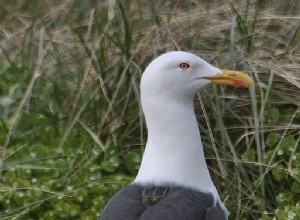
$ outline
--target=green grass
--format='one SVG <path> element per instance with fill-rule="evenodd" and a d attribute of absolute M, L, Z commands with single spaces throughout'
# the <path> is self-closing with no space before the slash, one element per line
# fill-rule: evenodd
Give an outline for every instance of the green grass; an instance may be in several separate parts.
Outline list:
<path fill-rule="evenodd" d="M 223 201 L 230 212 L 230 219 L 296 219 L 300 217 L 300 143 L 299 126 L 300 122 L 299 69 L 299 17 L 296 13 L 300 7 L 298 1 L 262 1 L 257 4 L 247 0 L 240 2 L 206 1 L 195 4 L 190 1 L 142 1 L 134 0 L 98 1 L 94 0 L 61 2 L 57 1 L 18 1 L 2 0 L 0 27 L 0 219 L 97 219 L 108 199 L 117 191 L 132 181 L 138 169 L 146 141 L 147 133 L 140 105 L 139 84 L 143 70 L 154 57 L 169 50 L 186 50 L 197 54 L 218 67 L 246 71 L 255 81 L 255 90 L 251 91 L 221 87 L 212 87 L 200 92 L 194 102 L 210 171 Z"/>

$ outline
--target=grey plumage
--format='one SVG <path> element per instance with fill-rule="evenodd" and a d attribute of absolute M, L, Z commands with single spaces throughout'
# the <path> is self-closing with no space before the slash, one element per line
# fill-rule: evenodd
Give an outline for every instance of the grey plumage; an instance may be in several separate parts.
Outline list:
<path fill-rule="evenodd" d="M 143 186 L 136 184 L 132 184 L 122 190 L 112 197 L 106 206 L 99 220 L 174 220 L 223 220 L 227 219 L 227 215 L 218 202 L 215 207 L 212 200 L 214 200 L 212 195 L 184 187 L 175 186 L 169 188 L 167 195 L 151 206 L 144 201 L 142 196 L 144 188 L 148 189 L 154 186 Z"/>

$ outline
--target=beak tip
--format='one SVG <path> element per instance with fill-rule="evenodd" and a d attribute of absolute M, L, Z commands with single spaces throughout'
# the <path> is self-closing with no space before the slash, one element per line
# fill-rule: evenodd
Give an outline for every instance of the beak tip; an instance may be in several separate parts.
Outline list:
<path fill-rule="evenodd" d="M 213 78 L 212 81 L 213 84 L 222 85 L 226 85 L 238 88 L 254 88 L 254 83 L 250 76 L 244 73 L 239 71 L 223 70 L 221 71 L 223 72 L 219 75 Z"/>
<path fill-rule="evenodd" d="M 254 88 L 254 84 L 252 79 L 249 77 L 250 78 L 245 81 L 239 80 L 240 79 L 234 80 L 233 85 L 234 87 L 239 88 Z"/>

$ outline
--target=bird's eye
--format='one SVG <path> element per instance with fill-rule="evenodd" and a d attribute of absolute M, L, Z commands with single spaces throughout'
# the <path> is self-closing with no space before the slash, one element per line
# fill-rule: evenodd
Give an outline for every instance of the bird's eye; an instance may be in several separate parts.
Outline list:
<path fill-rule="evenodd" d="M 180 69 L 185 70 L 189 69 L 190 68 L 190 64 L 188 63 L 180 63 L 179 66 Z"/>

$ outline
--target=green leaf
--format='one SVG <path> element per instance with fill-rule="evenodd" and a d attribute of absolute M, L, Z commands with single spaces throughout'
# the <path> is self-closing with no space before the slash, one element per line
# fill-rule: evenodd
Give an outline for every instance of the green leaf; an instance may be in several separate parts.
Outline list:
<path fill-rule="evenodd" d="M 115 172 L 118 168 L 120 164 L 120 162 L 118 158 L 117 157 L 113 157 L 109 159 L 110 160 L 104 161 L 101 163 L 101 169 L 105 171 L 105 172 L 109 172 L 110 173 Z"/>
<path fill-rule="evenodd" d="M 278 210 L 276 210 L 276 219 L 281 220 L 295 220 L 300 218 L 300 211 L 299 207 L 288 205 L 287 205 L 282 208 Z"/>
<path fill-rule="evenodd" d="M 290 205 L 294 204 L 293 203 L 293 195 L 290 193 L 279 193 L 276 197 L 276 201 L 278 205 L 278 206 L 282 207 Z"/>
<path fill-rule="evenodd" d="M 292 167 L 296 168 L 300 168 L 300 152 L 298 153 L 296 153 L 291 156 L 292 158 L 292 164 L 291 162 Z"/>
<path fill-rule="evenodd" d="M 110 157 L 115 157 L 119 156 L 120 152 L 119 146 L 117 145 L 111 144 L 113 145 L 108 145 L 110 146 L 106 149 L 105 154 L 105 156 Z"/>
<path fill-rule="evenodd" d="M 81 213 L 81 209 L 80 206 L 76 205 L 72 204 L 74 205 L 70 205 L 67 210 L 68 214 L 73 217 L 76 216 L 77 216 Z"/>
<path fill-rule="evenodd" d="M 295 193 L 300 193 L 300 183 L 299 183 L 295 181 L 295 182 L 292 183 L 291 191 Z"/>
<path fill-rule="evenodd" d="M 279 148 L 278 155 L 282 155 L 280 154 L 283 153 L 283 155 L 290 156 L 294 151 L 295 146 L 296 148 L 296 141 L 293 135 L 288 135 L 286 136 L 285 136 L 280 144 Z"/>
<path fill-rule="evenodd" d="M 261 218 L 259 219 L 264 220 L 273 220 L 273 217 L 270 216 L 266 214 L 262 214 Z"/>
<path fill-rule="evenodd" d="M 273 108 L 266 109 L 264 113 L 265 122 L 268 124 L 275 123 L 279 121 L 280 113 L 280 111 L 276 108 L 273 107 Z"/>
<path fill-rule="evenodd" d="M 140 166 L 141 161 L 141 157 L 142 158 L 140 154 L 136 152 L 131 152 L 133 151 L 129 152 L 128 152 L 125 157 L 125 163 L 128 170 L 131 174 L 136 174 Z"/>
<path fill-rule="evenodd" d="M 273 148 L 275 146 L 279 139 L 279 135 L 277 133 L 271 132 L 270 132 L 267 137 L 266 144 L 269 148 Z"/>
<path fill-rule="evenodd" d="M 76 191 L 74 195 L 75 200 L 79 203 L 82 203 L 88 199 L 88 193 L 84 190 L 78 190 L 80 191 Z"/>
<path fill-rule="evenodd" d="M 95 211 L 90 209 L 88 210 L 83 213 L 82 212 L 81 219 L 82 220 L 93 220 L 97 219 L 97 215 Z"/>
<path fill-rule="evenodd" d="M 280 164 L 276 166 L 272 169 L 272 171 L 271 172 L 274 179 L 278 182 L 280 182 L 284 180 L 286 176 L 286 173 L 283 166 Z"/>
<path fill-rule="evenodd" d="M 270 164 L 271 163 L 271 159 L 276 157 L 272 155 L 276 154 L 275 153 L 275 151 L 274 150 L 270 150 L 266 152 L 265 153 L 263 157 L 265 164 Z"/>
<path fill-rule="evenodd" d="M 242 160 L 246 162 L 251 162 L 255 161 L 256 154 L 255 150 L 251 149 L 247 150 L 242 156 Z"/>
<path fill-rule="evenodd" d="M 105 200 L 107 200 L 104 196 L 100 195 L 101 196 L 97 196 L 92 202 L 93 206 L 94 207 L 98 209 L 100 208 L 98 207 L 103 207 L 104 209 L 104 205 L 105 207 L 107 201 Z"/>
<path fill-rule="evenodd" d="M 58 216 L 57 215 L 57 211 L 51 210 L 46 212 L 45 212 L 43 217 L 45 218 L 43 219 L 50 220 L 56 220 Z"/>
<path fill-rule="evenodd" d="M 69 215 L 68 210 L 69 210 L 71 205 L 65 202 L 66 201 L 61 201 L 61 203 L 57 204 L 56 208 L 57 210 L 57 212 L 59 216 L 59 218 L 65 218 L 65 219 L 69 217 Z"/>

